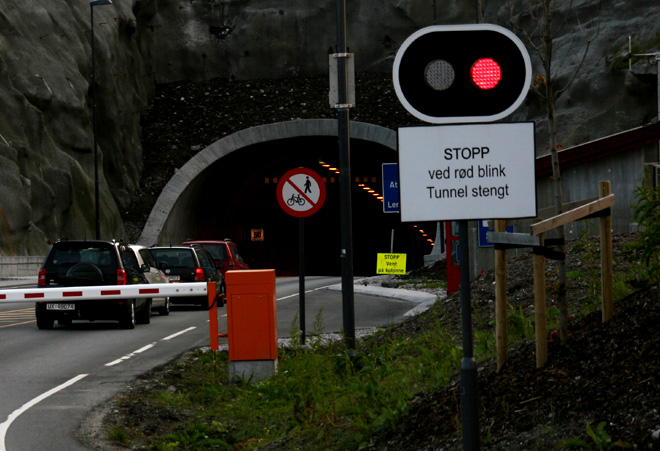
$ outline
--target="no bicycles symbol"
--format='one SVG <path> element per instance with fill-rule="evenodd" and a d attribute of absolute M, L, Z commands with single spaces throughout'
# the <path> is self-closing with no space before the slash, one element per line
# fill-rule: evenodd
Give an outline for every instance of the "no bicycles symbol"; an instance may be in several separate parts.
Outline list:
<path fill-rule="evenodd" d="M 326 194 L 326 189 L 322 179 L 318 174 L 311 170 L 304 168 L 296 168 L 287 172 L 280 180 L 277 187 L 277 198 L 280 205 L 284 211 L 293 216 L 301 218 L 308 217 L 315 213 L 320 209 L 324 202 Z"/>

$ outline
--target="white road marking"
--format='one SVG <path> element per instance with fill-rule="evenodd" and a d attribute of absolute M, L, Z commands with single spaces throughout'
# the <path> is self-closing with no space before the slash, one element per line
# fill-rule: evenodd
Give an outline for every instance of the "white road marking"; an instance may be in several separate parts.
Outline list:
<path fill-rule="evenodd" d="M 335 285 L 337 284 L 330 284 L 332 285 L 328 285 L 309 290 L 306 290 L 305 293 L 310 293 L 312 292 L 321 290 L 326 289 L 331 286 Z M 299 293 L 295 293 L 288 296 L 281 297 L 276 299 L 276 301 L 284 300 L 290 298 L 299 296 Z"/>
<path fill-rule="evenodd" d="M 73 384 L 87 376 L 87 374 L 81 374 L 35 398 L 10 414 L 5 422 L 0 425 L 0 451 L 6 451 L 5 443 L 5 439 L 7 431 L 10 426 L 19 416 L 30 408 L 43 400 Z"/>
<path fill-rule="evenodd" d="M 135 355 L 143 352 L 155 346 L 156 342 L 154 342 L 139 349 L 116 360 L 105 364 L 105 366 L 113 366 L 118 364 L 124 361 L 129 359 Z"/>
<path fill-rule="evenodd" d="M 171 335 L 162 339 L 163 341 L 167 341 L 181 335 L 197 328 L 193 326 Z"/>

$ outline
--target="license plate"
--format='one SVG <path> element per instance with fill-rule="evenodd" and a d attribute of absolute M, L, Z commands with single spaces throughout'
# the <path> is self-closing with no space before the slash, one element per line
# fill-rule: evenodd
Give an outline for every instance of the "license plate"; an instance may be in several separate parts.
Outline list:
<path fill-rule="evenodd" d="M 180 279 L 180 275 L 168 275 L 167 277 L 170 282 L 173 281 L 179 281 Z"/>
<path fill-rule="evenodd" d="M 75 304 L 47 304 L 46 309 L 49 310 L 75 310 Z"/>

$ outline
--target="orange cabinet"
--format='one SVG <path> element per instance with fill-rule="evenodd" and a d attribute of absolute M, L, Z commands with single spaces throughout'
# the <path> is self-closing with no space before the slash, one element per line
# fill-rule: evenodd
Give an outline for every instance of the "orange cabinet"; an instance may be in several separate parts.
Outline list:
<path fill-rule="evenodd" d="M 229 361 L 277 360 L 278 355 L 277 326 L 275 292 L 275 269 L 268 270 L 253 270 L 227 271 L 225 278 L 227 301 L 227 317 Z"/>

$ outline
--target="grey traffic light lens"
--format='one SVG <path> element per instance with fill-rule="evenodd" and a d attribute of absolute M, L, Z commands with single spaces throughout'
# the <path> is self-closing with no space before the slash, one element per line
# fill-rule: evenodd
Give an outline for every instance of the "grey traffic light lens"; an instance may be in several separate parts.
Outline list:
<path fill-rule="evenodd" d="M 424 72 L 424 78 L 428 86 L 435 90 L 440 91 L 446 90 L 453 84 L 455 77 L 455 72 L 453 66 L 448 62 L 444 60 L 434 60 L 427 65 Z"/>

